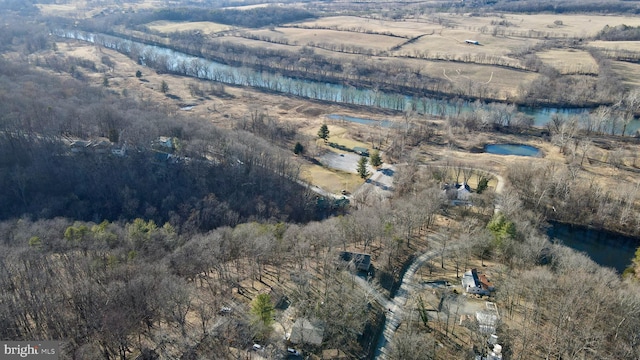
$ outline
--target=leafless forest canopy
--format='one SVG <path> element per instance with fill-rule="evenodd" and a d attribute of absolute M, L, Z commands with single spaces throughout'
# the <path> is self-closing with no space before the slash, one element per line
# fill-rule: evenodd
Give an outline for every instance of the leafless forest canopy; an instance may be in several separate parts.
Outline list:
<path fill-rule="evenodd" d="M 639 26 L 607 26 L 588 38 L 530 36 L 540 41 L 516 55 L 517 62 L 481 55 L 459 58 L 416 52 L 395 62 L 381 61 L 393 51 L 318 42 L 308 46 L 250 31 L 289 29 L 317 30 L 299 23 L 338 15 L 370 18 L 381 23 L 425 20 L 450 30 L 442 14 L 470 14 L 481 18 L 505 13 L 584 14 L 636 14 L 640 8 L 637 1 L 552 1 L 313 2 L 262 6 L 258 1 L 185 1 L 160 7 L 142 0 L 128 3 L 0 0 L 0 209 L 0 338 L 7 340 L 61 340 L 61 359 L 242 359 L 253 353 L 272 359 L 288 358 L 287 347 L 320 357 L 326 349 L 356 359 L 373 359 L 391 315 L 390 299 L 405 294 L 403 278 L 421 254 L 432 254 L 416 274 L 423 280 L 449 276 L 458 285 L 462 273 L 474 266 L 489 272 L 498 290 L 487 298 L 500 308 L 500 320 L 494 327 L 506 359 L 640 359 L 640 251 L 623 275 L 598 265 L 585 255 L 549 241 L 545 231 L 549 220 L 640 237 L 640 194 L 636 138 L 627 131 L 640 112 L 640 91 L 620 74 L 620 64 L 637 64 L 640 53 L 583 46 L 586 41 L 638 41 Z M 450 100 L 456 112 L 439 115 L 420 114 L 417 104 L 392 110 L 345 104 L 340 110 L 392 117 L 401 125 L 390 129 L 345 126 L 352 138 L 379 150 L 387 164 L 394 164 L 392 196 L 383 198 L 370 180 L 347 198 L 316 193 L 302 176 L 330 148 L 314 134 L 321 127 L 317 109 L 339 105 L 188 77 L 203 71 L 195 61 L 168 75 L 165 61 L 140 65 L 140 55 L 92 46 L 99 60 L 84 56 L 80 42 L 52 36 L 56 29 L 93 31 L 163 46 L 234 66 L 301 79 L 416 96 L 426 109 L 429 95 Z M 448 288 L 412 290 L 404 310 L 405 320 L 395 327 L 383 355 L 389 359 L 473 359 L 487 350 L 487 333 L 461 310 L 481 301 Z M 411 60 L 485 66 L 532 75 L 532 80 L 508 96 L 470 81 L 462 85 L 426 73 Z M 598 71 L 566 74 L 539 57 L 538 52 L 570 48 L 591 55 Z M 530 161 L 502 160 L 480 153 L 485 144 L 501 141 L 527 142 L 546 149 L 547 155 Z M 586 106 L 591 110 L 577 115 L 555 114 L 544 128 L 533 128 L 533 119 L 518 111 L 516 104 Z M 215 36 L 193 31 L 162 33 L 147 26 L 154 21 L 216 22 L 233 28 Z M 284 343 L 296 319 L 312 319 L 324 329 L 321 343 Z M 442 190 L 444 183 L 474 183 L 470 206 L 459 206 Z M 373 266 L 365 275 L 339 260 L 341 251 L 370 254 Z M 420 38 L 360 28 L 346 31 L 391 37 L 410 44 Z M 509 23 L 494 24 L 495 36 L 508 37 Z M 207 106 L 205 116 L 191 111 L 191 100 Z M 215 103 L 240 108 L 249 110 L 222 112 Z M 260 98 L 283 102 L 267 108 Z M 299 107 L 294 120 L 282 118 Z M 265 348 L 251 353 L 254 342 Z M 311 136 L 303 127 L 315 127 Z"/>

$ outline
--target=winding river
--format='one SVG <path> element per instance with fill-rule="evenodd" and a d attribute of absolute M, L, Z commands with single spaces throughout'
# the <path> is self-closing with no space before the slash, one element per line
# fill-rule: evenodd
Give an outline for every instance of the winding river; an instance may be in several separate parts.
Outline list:
<path fill-rule="evenodd" d="M 260 72 L 244 67 L 235 67 L 158 46 L 146 44 L 105 34 L 96 34 L 74 30 L 57 30 L 52 33 L 60 37 L 81 40 L 100 45 L 117 51 L 137 59 L 141 65 L 145 65 L 155 68 L 162 68 L 168 71 L 193 77 L 234 85 L 254 87 L 311 99 L 358 105 L 369 106 L 400 111 L 414 109 L 421 114 L 444 116 L 474 111 L 472 104 L 466 101 L 453 101 L 424 97 L 412 97 L 401 94 L 365 89 L 361 89 L 350 86 L 303 80 L 265 72 Z M 588 114 L 589 108 L 519 107 L 520 113 L 532 117 L 534 126 L 541 127 L 548 123 L 554 114 L 569 115 L 577 115 Z M 634 134 L 640 127 L 640 121 L 634 120 L 627 128 L 627 134 Z"/>

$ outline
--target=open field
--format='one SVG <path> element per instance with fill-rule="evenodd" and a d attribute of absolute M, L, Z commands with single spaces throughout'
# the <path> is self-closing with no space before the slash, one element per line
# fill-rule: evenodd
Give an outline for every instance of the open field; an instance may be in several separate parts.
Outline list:
<path fill-rule="evenodd" d="M 485 31 L 490 35 L 495 27 L 504 30 L 508 36 L 515 36 L 554 37 L 558 38 L 573 37 L 584 38 L 596 35 L 605 25 L 614 26 L 624 24 L 631 26 L 640 26 L 640 18 L 629 16 L 603 15 L 539 14 L 530 15 L 526 14 L 506 14 L 491 16 L 476 16 L 452 14 L 438 14 L 438 18 L 452 26 L 469 29 L 480 32 Z M 424 22 L 430 19 L 425 17 Z"/>
<path fill-rule="evenodd" d="M 331 17 L 325 17 L 295 24 L 296 26 L 314 28 L 327 28 L 345 31 L 370 32 L 374 33 L 379 32 L 387 32 L 399 36 L 410 38 L 425 34 L 434 32 L 442 28 L 439 24 L 434 24 L 405 21 L 399 22 L 351 16 L 333 16 Z"/>
<path fill-rule="evenodd" d="M 284 28 L 280 27 L 273 30 L 262 30 L 248 31 L 253 35 L 261 37 L 268 37 L 274 39 L 286 39 L 290 44 L 305 45 L 315 44 L 323 47 L 330 46 L 334 46 L 338 49 L 361 48 L 382 51 L 388 50 L 392 47 L 404 43 L 406 39 L 382 35 L 357 33 L 341 31 L 320 29 L 310 29 Z"/>
<path fill-rule="evenodd" d="M 539 40 L 532 39 L 510 38 L 498 38 L 466 31 L 446 29 L 436 34 L 428 35 L 422 37 L 413 43 L 402 46 L 398 51 L 393 54 L 397 56 L 419 56 L 427 58 L 449 59 L 463 61 L 479 61 L 479 57 L 490 58 L 494 58 L 499 57 L 510 66 L 519 66 L 520 60 L 513 58 L 509 58 L 508 55 L 534 46 Z M 468 39 L 478 41 L 480 45 L 471 45 L 464 42 Z"/>
<path fill-rule="evenodd" d="M 567 50 L 552 50 L 541 52 L 537 54 L 544 64 L 548 65 L 556 69 L 562 74 L 598 74 L 598 65 L 591 55 L 591 54 L 585 51 L 569 49 Z"/>
<path fill-rule="evenodd" d="M 166 34 L 174 32 L 191 31 L 200 31 L 205 34 L 211 34 L 231 29 L 232 27 L 227 25 L 210 22 L 184 22 L 162 21 L 154 21 L 145 25 L 151 30 Z"/>
<path fill-rule="evenodd" d="M 163 0 L 141 0 L 134 2 L 127 2 L 123 5 L 110 5 L 100 2 L 96 6 L 96 2 L 85 0 L 72 0 L 65 4 L 39 4 L 37 5 L 41 12 L 46 15 L 80 17 L 89 18 L 95 16 L 103 11 L 107 13 L 144 9 L 161 8 L 167 5 Z"/>
<path fill-rule="evenodd" d="M 360 177 L 355 174 L 333 170 L 316 165 L 305 165 L 301 167 L 301 178 L 305 181 L 313 184 L 333 194 L 340 194 L 341 190 L 347 190 L 350 194 L 354 191 L 364 182 Z"/>
<path fill-rule="evenodd" d="M 588 46 L 595 47 L 600 49 L 615 50 L 613 51 L 621 50 L 637 52 L 640 52 L 640 42 L 636 41 L 605 41 L 598 40 L 594 41 L 588 42 Z"/>
<path fill-rule="evenodd" d="M 633 63 L 620 61 L 612 61 L 612 69 L 622 78 L 625 85 L 630 86 L 640 86 L 640 64 Z"/>

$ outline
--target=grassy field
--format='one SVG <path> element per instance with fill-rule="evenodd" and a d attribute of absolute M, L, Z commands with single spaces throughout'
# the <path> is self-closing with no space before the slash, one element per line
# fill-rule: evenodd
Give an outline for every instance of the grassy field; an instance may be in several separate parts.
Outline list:
<path fill-rule="evenodd" d="M 562 74 L 574 74 L 578 73 L 583 74 L 598 74 L 598 65 L 589 52 L 572 49 L 565 50 L 551 50 L 538 53 L 538 57 L 546 64 L 556 69 Z"/>
<path fill-rule="evenodd" d="M 494 37 L 489 35 L 465 30 L 449 29 L 444 29 L 434 34 L 425 35 L 415 42 L 404 46 L 395 54 L 401 56 L 419 54 L 423 53 L 427 56 L 434 56 L 440 54 L 438 57 L 450 56 L 455 59 L 463 59 L 467 56 L 475 56 L 477 55 L 506 57 L 513 52 L 518 52 L 522 49 L 530 48 L 539 42 L 539 40 L 533 39 Z M 472 45 L 465 43 L 467 39 L 479 41 L 480 46 Z M 519 62 L 515 59 L 511 59 L 515 65 Z"/>
<path fill-rule="evenodd" d="M 612 69 L 622 78 L 625 85 L 630 86 L 640 86 L 640 64 L 633 63 L 620 61 L 612 61 Z"/>
<path fill-rule="evenodd" d="M 151 30 L 166 34 L 174 32 L 191 31 L 200 31 L 205 34 L 211 34 L 228 30 L 232 28 L 231 26 L 210 22 L 184 22 L 162 21 L 154 21 L 145 25 Z"/>
<path fill-rule="evenodd" d="M 347 190 L 349 193 L 354 191 L 364 182 L 358 175 L 340 171 L 333 170 L 316 165 L 305 165 L 301 167 L 301 178 L 306 181 L 334 194 L 340 194 L 341 190 Z"/>
<path fill-rule="evenodd" d="M 335 16 L 331 17 L 326 17 L 296 24 L 302 27 L 310 27 L 327 28 L 345 31 L 372 32 L 388 32 L 397 36 L 401 36 L 410 38 L 439 30 L 441 26 L 434 24 L 421 23 L 408 21 L 399 22 L 383 20 L 377 20 L 368 18 L 351 16 Z"/>
<path fill-rule="evenodd" d="M 312 44 L 325 44 L 342 48 L 356 47 L 381 51 L 389 50 L 392 47 L 401 44 L 407 40 L 390 36 L 331 30 L 319 29 L 310 29 L 284 28 L 280 27 L 273 30 L 266 29 L 262 30 L 250 31 L 251 34 L 258 36 L 263 36 L 275 39 L 286 39 L 291 44 L 305 45 Z"/>
<path fill-rule="evenodd" d="M 532 15 L 524 14 L 505 14 L 487 17 L 452 14 L 438 14 L 438 18 L 457 27 L 480 32 L 484 26 L 490 35 L 493 29 L 501 23 L 505 24 L 501 28 L 508 32 L 522 36 L 533 35 L 538 32 L 549 37 L 588 37 L 596 35 L 605 25 L 614 26 L 624 24 L 631 26 L 640 26 L 640 18 L 629 16 L 601 15 L 536 14 Z M 433 18 L 425 17 L 424 21 L 433 21 Z"/>
<path fill-rule="evenodd" d="M 640 42 L 636 41 L 604 41 L 598 40 L 596 41 L 592 41 L 587 44 L 590 46 L 595 47 L 600 49 L 615 50 L 625 50 L 629 51 L 640 52 Z"/>

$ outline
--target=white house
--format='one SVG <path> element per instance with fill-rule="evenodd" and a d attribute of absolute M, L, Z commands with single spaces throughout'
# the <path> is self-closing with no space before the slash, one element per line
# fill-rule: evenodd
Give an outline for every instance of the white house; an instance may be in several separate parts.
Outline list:
<path fill-rule="evenodd" d="M 478 274 L 477 269 L 472 269 L 466 272 L 465 272 L 461 280 L 464 291 L 471 294 L 486 295 L 490 295 L 491 291 L 494 291 L 495 289 L 492 283 L 488 280 L 486 276 L 482 274 Z"/>

